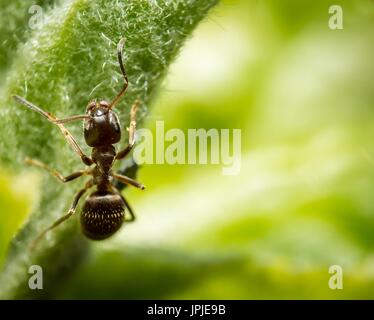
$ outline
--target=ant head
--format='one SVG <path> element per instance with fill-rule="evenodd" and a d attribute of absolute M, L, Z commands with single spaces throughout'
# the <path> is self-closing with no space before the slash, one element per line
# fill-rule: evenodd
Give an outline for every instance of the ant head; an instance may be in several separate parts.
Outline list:
<path fill-rule="evenodd" d="M 88 104 L 86 111 L 87 115 L 91 118 L 85 120 L 84 127 L 84 136 L 87 144 L 91 147 L 97 147 L 105 145 L 111 145 L 116 143 L 120 141 L 121 137 L 121 131 L 118 117 L 110 108 L 110 104 L 105 101 L 93 101 Z"/>

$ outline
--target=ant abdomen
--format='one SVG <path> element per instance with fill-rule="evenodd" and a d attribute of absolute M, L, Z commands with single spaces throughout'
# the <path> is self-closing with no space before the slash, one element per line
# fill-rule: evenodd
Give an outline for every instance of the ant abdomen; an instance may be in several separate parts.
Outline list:
<path fill-rule="evenodd" d="M 115 233 L 121 226 L 124 220 L 125 208 L 125 203 L 119 194 L 101 191 L 96 191 L 87 198 L 81 213 L 81 224 L 82 232 L 89 238 L 93 240 L 101 240 L 109 237 Z"/>

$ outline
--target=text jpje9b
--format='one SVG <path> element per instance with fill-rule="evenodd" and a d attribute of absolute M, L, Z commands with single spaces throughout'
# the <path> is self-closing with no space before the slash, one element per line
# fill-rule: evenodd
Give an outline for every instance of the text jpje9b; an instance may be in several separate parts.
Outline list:
<path fill-rule="evenodd" d="M 163 306 L 155 304 L 147 308 L 147 315 L 171 315 L 176 318 L 183 314 L 183 315 L 187 315 L 191 317 L 197 316 L 201 317 L 207 315 L 226 315 L 226 309 L 225 305 L 219 304 L 221 305 L 211 304 L 193 304 L 188 307 L 176 306 Z"/>

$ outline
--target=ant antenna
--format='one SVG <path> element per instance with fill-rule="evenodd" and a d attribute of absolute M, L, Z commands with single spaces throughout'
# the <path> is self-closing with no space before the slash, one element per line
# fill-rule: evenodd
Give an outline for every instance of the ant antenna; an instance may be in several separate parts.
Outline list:
<path fill-rule="evenodd" d="M 121 90 L 109 105 L 108 109 L 112 109 L 117 103 L 126 91 L 128 87 L 129 83 L 128 79 L 123 62 L 122 57 L 122 53 L 125 41 L 125 38 L 121 38 L 121 39 L 118 44 L 117 51 L 119 65 L 122 73 L 124 77 L 125 83 L 122 89 Z"/>

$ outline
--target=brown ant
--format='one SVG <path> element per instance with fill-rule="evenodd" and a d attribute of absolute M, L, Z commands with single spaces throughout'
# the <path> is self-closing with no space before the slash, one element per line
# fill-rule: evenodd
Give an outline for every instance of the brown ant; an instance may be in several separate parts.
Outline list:
<path fill-rule="evenodd" d="M 127 147 L 117 153 L 113 145 L 119 142 L 121 138 L 121 127 L 116 113 L 112 110 L 127 90 L 129 83 L 122 59 L 122 52 L 124 44 L 124 37 L 118 43 L 117 53 L 119 65 L 125 82 L 123 88 L 111 102 L 95 100 L 89 103 L 86 110 L 86 114 L 73 116 L 64 119 L 60 119 L 29 102 L 23 98 L 16 95 L 12 97 L 30 109 L 39 113 L 53 124 L 57 125 L 70 145 L 79 156 L 86 166 L 95 165 L 93 169 L 81 170 L 65 177 L 45 164 L 29 158 L 24 161 L 28 164 L 39 167 L 48 171 L 62 182 L 65 183 L 86 175 L 93 176 L 83 188 L 76 193 L 74 200 L 68 212 L 43 231 L 33 242 L 32 247 L 50 230 L 56 227 L 68 219 L 75 213 L 79 200 L 87 190 L 94 186 L 98 189 L 89 195 L 84 203 L 80 218 L 82 233 L 92 240 L 99 240 L 107 238 L 114 234 L 121 226 L 124 221 L 135 221 L 134 211 L 113 183 L 113 179 L 127 185 L 131 185 L 143 190 L 144 186 L 131 178 L 111 171 L 115 161 L 125 158 L 131 151 L 135 143 L 136 113 L 140 103 L 137 99 L 130 111 L 129 140 Z M 84 120 L 84 137 L 86 142 L 92 149 L 91 157 L 86 156 L 70 132 L 65 128 L 64 124 L 75 120 Z M 130 219 L 125 219 L 125 208 L 129 209 Z"/>

